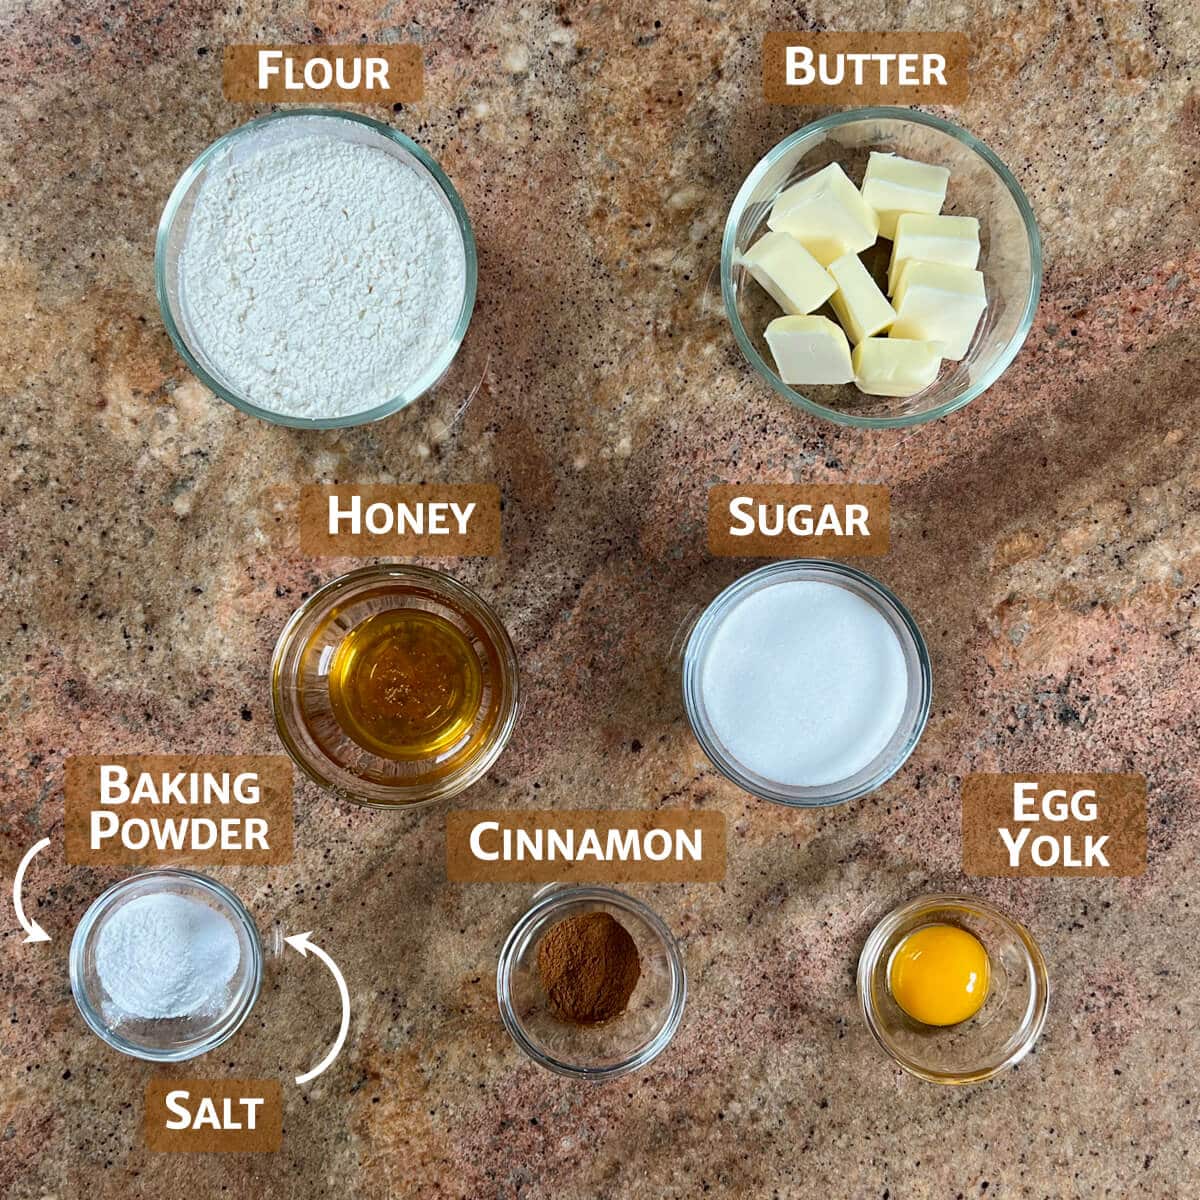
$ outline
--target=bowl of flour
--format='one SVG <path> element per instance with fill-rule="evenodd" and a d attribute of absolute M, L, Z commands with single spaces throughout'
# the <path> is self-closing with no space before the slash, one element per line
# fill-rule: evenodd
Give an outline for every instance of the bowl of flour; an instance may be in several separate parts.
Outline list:
<path fill-rule="evenodd" d="M 227 888 L 206 876 L 186 870 L 166 869 L 136 872 L 109 888 L 93 902 L 75 930 L 68 959 L 72 993 L 85 1022 L 106 1044 L 130 1056 L 153 1061 L 183 1061 L 212 1050 L 230 1037 L 245 1020 L 257 999 L 262 981 L 263 953 L 257 929 L 247 910 Z"/>
<path fill-rule="evenodd" d="M 474 238 L 463 203 L 440 167 L 422 148 L 388 125 L 354 114 L 311 108 L 278 113 L 251 121 L 212 143 L 184 172 L 164 208 L 156 244 L 156 288 L 166 329 L 191 370 L 211 391 L 241 410 L 270 422 L 301 428 L 330 428 L 364 424 L 394 413 L 426 393 L 445 373 L 463 341 L 474 305 L 477 270 Z"/>

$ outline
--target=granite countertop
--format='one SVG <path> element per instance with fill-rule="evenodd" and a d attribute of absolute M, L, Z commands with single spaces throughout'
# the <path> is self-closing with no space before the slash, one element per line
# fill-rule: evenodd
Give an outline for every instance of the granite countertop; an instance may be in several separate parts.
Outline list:
<path fill-rule="evenodd" d="M 4 9 L 0 329 L 3 711 L 0 842 L 5 881 L 34 840 L 56 839 L 29 873 L 29 902 L 54 941 L 26 946 L 7 905 L 0 933 L 6 1016 L 0 1038 L 0 1193 L 7 1197 L 662 1197 L 1174 1197 L 1198 1194 L 1197 715 L 1200 686 L 1200 436 L 1197 432 L 1200 139 L 1200 38 L 1193 4 L 917 3 L 904 10 L 912 28 L 965 30 L 976 46 L 970 100 L 951 116 L 993 145 L 1027 189 L 1044 231 L 1049 271 L 1028 345 L 998 385 L 962 413 L 896 433 L 844 430 L 791 409 L 750 374 L 721 319 L 714 276 L 727 204 L 757 157 L 812 114 L 761 102 L 760 34 L 792 26 L 879 28 L 895 5 L 714 3 L 535 5 L 94 3 L 29 2 Z M 263 998 L 239 1035 L 185 1072 L 284 1079 L 285 1147 L 275 1156 L 150 1155 L 141 1142 L 142 1091 L 155 1068 L 113 1054 L 83 1028 L 69 994 L 65 955 L 75 921 L 116 873 L 66 867 L 61 848 L 63 758 L 72 752 L 278 752 L 266 689 L 275 635 L 303 595 L 352 564 L 299 556 L 292 507 L 305 481 L 497 481 L 506 497 L 504 553 L 453 565 L 503 614 L 516 642 L 528 700 L 513 743 L 464 807 L 702 806 L 728 815 L 731 863 L 725 883 L 639 889 L 680 936 L 692 990 L 680 1035 L 650 1068 L 607 1087 L 585 1087 L 538 1070 L 514 1047 L 497 1016 L 493 974 L 499 945 L 533 889 L 445 883 L 443 809 L 396 815 L 350 808 L 298 781 L 296 860 L 287 867 L 218 870 L 266 929 L 311 930 L 342 964 L 353 998 L 352 1039 L 335 1066 L 303 1092 L 289 1080 L 321 1058 L 337 1027 L 331 980 L 296 955 L 271 958 Z M 220 53 L 227 42 L 419 39 L 427 56 L 427 99 L 386 116 L 439 157 L 467 203 L 480 245 L 479 303 L 461 362 L 437 394 L 379 425 L 342 433 L 297 433 L 242 417 L 192 380 L 163 330 L 152 288 L 153 228 L 178 173 L 207 143 L 253 113 L 220 97 Z M 704 553 L 706 487 L 713 481 L 883 481 L 893 490 L 893 549 L 869 566 L 907 602 L 928 635 L 937 687 L 929 730 L 907 767 L 873 797 L 819 815 L 784 810 L 745 796 L 708 767 L 684 720 L 671 662 L 672 641 L 687 615 L 750 565 Z M 888 907 L 926 890 L 978 892 L 1029 924 L 1051 965 L 1052 1012 L 1037 1051 L 1006 1077 L 966 1091 L 907 1078 L 879 1053 L 859 1017 L 852 976 L 861 939 Z M 965 772 L 1034 767 L 1143 771 L 1150 784 L 1150 869 L 1139 879 L 974 881 L 960 875 L 959 784 Z"/>

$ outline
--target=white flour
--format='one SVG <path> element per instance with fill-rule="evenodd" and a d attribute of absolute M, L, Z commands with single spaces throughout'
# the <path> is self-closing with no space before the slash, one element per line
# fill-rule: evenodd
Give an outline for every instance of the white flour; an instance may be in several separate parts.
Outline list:
<path fill-rule="evenodd" d="M 309 418 L 344 416 L 375 408 L 408 389 L 444 349 L 459 316 L 465 292 L 465 256 L 460 231 L 431 180 L 379 149 L 316 134 L 218 162 L 202 185 L 179 262 L 181 300 L 189 334 L 216 375 L 257 406 L 281 414 Z"/>
<path fill-rule="evenodd" d="M 115 1006 L 127 1017 L 153 1019 L 215 1014 L 225 1006 L 228 985 L 238 967 L 241 953 L 237 933 L 227 917 L 202 902 L 177 894 L 166 892 L 140 896 L 120 906 L 103 925 L 97 938 L 96 967 L 99 979 Z"/>

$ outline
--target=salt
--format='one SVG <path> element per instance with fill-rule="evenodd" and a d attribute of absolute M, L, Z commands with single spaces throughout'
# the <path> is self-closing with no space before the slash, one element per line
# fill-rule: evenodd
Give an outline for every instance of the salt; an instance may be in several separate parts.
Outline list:
<path fill-rule="evenodd" d="M 720 620 L 710 638 L 699 676 L 701 698 L 712 729 L 728 756 L 745 769 L 776 784 L 791 787 L 820 787 L 848 780 L 869 765 L 886 747 L 903 720 L 908 690 L 908 674 L 902 645 L 892 626 L 872 604 L 847 588 L 819 581 L 789 579 L 762 588 L 741 598 Z"/>
<path fill-rule="evenodd" d="M 158 1019 L 217 1014 L 226 1004 L 229 983 L 239 966 L 241 950 L 237 932 L 227 916 L 199 901 L 170 891 L 141 895 L 117 907 L 98 932 L 95 961 L 99 980 L 118 1012 L 113 1015 L 139 1019 Z"/>

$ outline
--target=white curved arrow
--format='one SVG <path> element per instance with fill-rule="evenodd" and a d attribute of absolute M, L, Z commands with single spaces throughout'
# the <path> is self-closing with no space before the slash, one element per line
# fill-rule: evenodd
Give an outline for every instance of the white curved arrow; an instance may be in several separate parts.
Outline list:
<path fill-rule="evenodd" d="M 300 1086 L 322 1074 L 335 1060 L 343 1047 L 348 1033 L 350 1021 L 350 1002 L 346 982 L 340 970 L 328 953 L 310 941 L 311 930 L 283 939 L 306 958 L 310 950 L 328 967 L 337 984 L 342 1004 L 342 1019 L 337 1037 L 327 1056 L 311 1070 L 306 1073 L 296 1076 L 295 1081 Z"/>
<path fill-rule="evenodd" d="M 49 942 L 50 936 L 37 922 L 29 919 L 25 914 L 22 901 L 22 886 L 25 873 L 33 858 L 42 850 L 50 845 L 51 838 L 45 837 L 31 847 L 22 860 L 15 875 L 12 892 L 14 909 L 19 923 L 26 933 L 25 943 Z"/>

